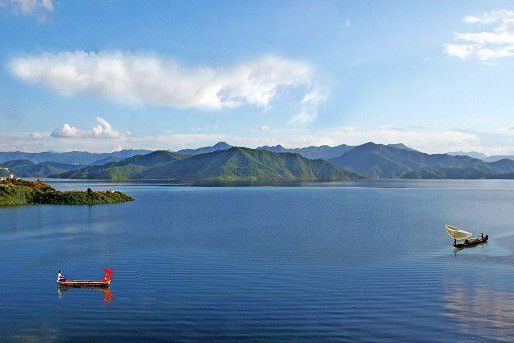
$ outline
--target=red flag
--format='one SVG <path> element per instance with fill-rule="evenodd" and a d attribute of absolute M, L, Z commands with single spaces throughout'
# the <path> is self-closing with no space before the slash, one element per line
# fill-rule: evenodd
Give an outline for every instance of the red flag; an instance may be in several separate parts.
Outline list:
<path fill-rule="evenodd" d="M 111 269 L 109 268 L 104 268 L 105 275 L 104 278 L 105 283 L 106 281 L 110 281 L 112 277 L 113 273 Z"/>

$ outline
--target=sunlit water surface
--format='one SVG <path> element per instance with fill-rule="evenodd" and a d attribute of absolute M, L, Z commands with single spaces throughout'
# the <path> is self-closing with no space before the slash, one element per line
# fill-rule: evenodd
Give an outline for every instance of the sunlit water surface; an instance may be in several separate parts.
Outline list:
<path fill-rule="evenodd" d="M 404 341 L 458 342 L 514 341 L 514 181 L 362 181 L 350 184 L 331 184 L 326 187 L 294 187 L 210 188 L 157 185 L 82 183 L 53 183 L 58 189 L 118 189 L 135 197 L 135 202 L 113 205 L 89 206 L 31 206 L 0 209 L 0 342 L 42 341 L 47 342 L 116 341 L 367 341 L 395 342 Z M 445 222 L 468 227 L 473 231 L 490 233 L 490 243 L 473 248 L 455 252 L 444 230 Z M 110 290 L 90 289 L 59 289 L 54 280 L 60 268 L 69 277 L 83 279 L 101 278 L 104 265 L 114 269 L 114 280 Z"/>

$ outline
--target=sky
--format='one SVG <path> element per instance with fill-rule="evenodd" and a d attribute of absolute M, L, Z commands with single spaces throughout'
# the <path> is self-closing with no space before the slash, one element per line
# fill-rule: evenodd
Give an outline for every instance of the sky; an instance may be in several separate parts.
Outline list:
<path fill-rule="evenodd" d="M 0 151 L 111 151 L 133 148 L 176 150 L 211 145 L 219 141 L 250 147 L 280 144 L 287 147 L 318 145 L 360 144 L 371 141 L 378 143 L 402 143 L 425 152 L 474 151 L 490 154 L 514 154 L 514 3 L 510 1 L 478 0 L 450 1 L 233 1 L 130 1 L 0 0 Z"/>

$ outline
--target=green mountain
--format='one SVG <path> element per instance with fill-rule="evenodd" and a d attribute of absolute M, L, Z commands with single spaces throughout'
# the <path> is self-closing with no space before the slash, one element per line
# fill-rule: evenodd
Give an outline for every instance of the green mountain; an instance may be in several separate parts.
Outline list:
<path fill-rule="evenodd" d="M 16 160 L 7 162 L 3 163 L 0 163 L 0 167 L 7 167 L 15 176 L 20 177 L 38 177 L 40 178 L 49 177 L 81 168 L 81 166 L 74 165 L 47 161 L 47 162 L 36 163 L 29 160 Z"/>
<path fill-rule="evenodd" d="M 297 153 L 308 159 L 325 159 L 325 160 L 339 156 L 352 149 L 354 147 L 343 144 L 338 146 L 332 147 L 327 145 L 317 146 L 311 146 L 300 148 L 286 148 L 280 145 L 272 146 L 263 146 L 256 148 L 260 150 L 265 150 L 278 153 L 283 153 L 287 152 L 292 153 Z"/>
<path fill-rule="evenodd" d="M 514 161 L 508 160 L 503 160 L 492 163 L 488 163 L 468 156 L 453 156 L 446 154 L 428 154 L 413 150 L 399 149 L 395 147 L 372 143 L 366 143 L 351 150 L 339 157 L 328 160 L 332 163 L 344 169 L 374 178 L 483 178 L 506 173 L 514 170 Z"/>
<path fill-rule="evenodd" d="M 507 173 L 491 176 L 486 178 L 495 179 L 514 179 L 514 172 L 510 172 L 512 173 Z"/>
<path fill-rule="evenodd" d="M 113 162 L 102 165 L 101 166 L 93 165 L 80 169 L 61 174 L 59 177 L 75 179 L 101 179 L 117 181 L 123 181 L 140 178 L 138 177 L 148 169 L 167 164 L 173 161 L 182 159 L 187 157 L 176 153 L 167 151 L 155 151 L 151 153 L 143 155 L 137 155 L 117 162 Z"/>
<path fill-rule="evenodd" d="M 159 152 L 159 156 L 149 156 L 155 153 L 135 157 L 115 163 L 107 164 L 103 166 L 91 166 L 78 171 L 64 174 L 63 177 L 72 178 L 105 179 L 119 180 L 120 170 L 122 170 L 123 179 L 164 180 L 193 183 L 242 182 L 270 183 L 281 182 L 311 182 L 344 180 L 357 177 L 356 175 L 342 170 L 323 160 L 309 160 L 298 154 L 288 153 L 277 153 L 246 148 L 233 147 L 229 149 L 188 157 L 168 152 L 163 156 L 164 152 Z"/>
<path fill-rule="evenodd" d="M 294 148 L 286 148 L 281 145 L 269 146 L 266 145 L 255 148 L 259 150 L 264 150 L 277 153 L 297 153 L 308 159 L 322 159 L 326 160 L 338 157 L 354 148 L 354 146 L 343 144 L 336 146 L 330 146 L 326 145 L 318 146 L 313 146 Z M 225 142 L 219 142 L 212 146 L 208 146 L 195 149 L 185 149 L 177 151 L 179 154 L 192 155 L 204 154 L 221 150 L 227 150 L 233 147 Z M 389 144 L 388 146 L 394 147 L 400 149 L 416 151 L 415 150 L 401 143 L 396 144 Z"/>

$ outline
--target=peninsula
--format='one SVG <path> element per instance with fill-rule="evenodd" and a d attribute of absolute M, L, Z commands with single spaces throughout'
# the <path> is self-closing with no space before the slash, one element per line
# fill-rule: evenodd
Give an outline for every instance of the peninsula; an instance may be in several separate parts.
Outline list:
<path fill-rule="evenodd" d="M 119 191 L 93 191 L 89 189 L 86 191 L 58 191 L 45 182 L 39 181 L 31 181 L 7 178 L 0 181 L 0 206 L 11 206 L 20 205 L 41 204 L 64 205 L 87 205 L 110 204 L 129 201 L 133 200 L 133 198 Z"/>

